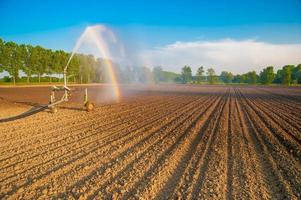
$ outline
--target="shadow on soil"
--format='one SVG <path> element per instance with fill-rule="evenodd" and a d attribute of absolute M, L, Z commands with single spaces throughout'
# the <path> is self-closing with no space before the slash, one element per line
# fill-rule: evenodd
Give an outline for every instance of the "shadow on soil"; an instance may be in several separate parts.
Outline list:
<path fill-rule="evenodd" d="M 36 106 L 27 111 L 18 115 L 6 118 L 4 118 L 0 119 L 0 123 L 12 121 L 26 117 L 30 116 L 31 115 L 35 114 L 44 110 L 48 108 L 47 106 Z"/>
<path fill-rule="evenodd" d="M 16 103 L 25 104 L 30 106 L 34 106 L 31 109 L 25 112 L 18 115 L 6 118 L 4 118 L 0 119 L 0 123 L 12 121 L 16 120 L 30 116 L 39 112 L 41 112 L 48 109 L 48 106 L 46 105 L 41 105 L 36 103 L 28 102 L 14 102 Z M 57 108 L 62 109 L 70 110 L 81 111 L 86 111 L 85 108 L 70 107 L 60 106 Z M 48 110 L 47 112 L 52 112 Z"/>
<path fill-rule="evenodd" d="M 0 100 L 2 100 L 13 103 L 23 104 L 28 106 L 32 106 L 32 108 L 27 111 L 22 113 L 18 115 L 0 119 L 0 123 L 12 121 L 19 119 L 24 118 L 37 113 L 46 110 L 48 108 L 47 105 L 42 105 L 37 103 L 21 101 L 10 101 L 2 97 L 0 97 Z"/>

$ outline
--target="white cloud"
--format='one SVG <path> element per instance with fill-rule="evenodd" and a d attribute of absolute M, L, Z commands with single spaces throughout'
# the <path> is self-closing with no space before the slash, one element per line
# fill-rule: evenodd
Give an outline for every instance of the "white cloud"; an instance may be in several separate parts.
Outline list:
<path fill-rule="evenodd" d="M 230 71 L 234 73 L 244 73 L 248 71 L 254 70 L 258 72 L 264 67 L 270 65 L 275 66 L 275 70 L 286 64 L 296 64 L 301 63 L 301 44 L 274 44 L 256 41 L 257 40 L 245 40 L 241 41 L 230 39 L 223 39 L 225 40 L 211 41 L 201 41 L 183 42 L 179 41 L 165 46 L 143 51 L 138 55 L 138 63 L 145 66 L 163 66 L 164 69 L 172 71 L 179 72 L 184 65 L 190 65 L 195 72 L 196 68 L 202 65 L 206 67 L 212 67 L 219 73 L 224 70 Z"/>

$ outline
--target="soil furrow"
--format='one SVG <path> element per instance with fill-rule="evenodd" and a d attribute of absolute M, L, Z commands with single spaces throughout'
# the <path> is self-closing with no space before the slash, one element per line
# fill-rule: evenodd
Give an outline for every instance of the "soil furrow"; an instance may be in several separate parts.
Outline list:
<path fill-rule="evenodd" d="M 270 109 L 269 110 L 269 105 L 264 106 L 259 102 L 257 97 L 249 97 L 248 99 L 253 103 L 251 104 L 258 108 L 258 110 L 262 111 L 264 114 L 265 115 L 269 117 L 275 123 L 290 135 L 294 141 L 295 140 L 299 145 L 301 144 L 300 135 L 299 133 L 300 127 L 294 126 L 294 124 L 292 123 L 287 123 L 286 120 L 281 120 L 280 118 L 284 119 L 283 118 L 283 117 L 280 113 L 274 114 L 274 111 Z M 285 135 L 287 135 L 286 133 Z M 294 134 L 295 133 L 297 134 Z"/>
<path fill-rule="evenodd" d="M 219 108 L 221 100 L 218 101 L 220 102 L 216 102 L 214 108 L 212 108 L 206 112 L 208 114 L 204 114 L 204 118 L 201 119 L 202 115 L 197 116 L 197 118 L 193 121 L 191 121 L 191 125 L 185 128 L 181 133 L 180 138 L 177 143 L 173 143 L 173 145 L 165 151 L 162 156 L 156 159 L 155 164 L 152 164 L 148 170 L 144 174 L 131 188 L 128 193 L 128 195 L 132 195 L 139 194 L 145 198 L 155 198 L 156 192 L 154 191 L 160 191 L 166 185 L 178 168 L 181 171 L 183 166 L 178 167 L 179 163 L 184 163 L 185 160 L 188 159 L 192 149 L 191 147 L 195 146 L 198 143 L 191 139 L 199 136 L 199 130 L 204 122 L 208 120 L 208 116 L 209 117 L 213 116 L 211 114 Z M 150 185 L 152 187 L 146 187 Z M 181 150 L 179 153 L 179 148 Z"/>
<path fill-rule="evenodd" d="M 177 125 L 168 132 L 161 136 L 159 135 L 157 135 L 156 145 L 150 145 L 147 150 L 148 151 L 139 151 L 139 155 L 137 158 L 137 155 L 133 155 L 132 160 L 127 162 L 130 162 L 130 164 L 127 164 L 125 169 L 117 173 L 116 177 L 118 177 L 122 174 L 128 175 L 128 173 L 132 173 L 134 171 L 132 167 L 132 165 L 135 165 L 142 166 L 137 163 L 139 163 L 139 159 L 143 158 L 143 163 L 145 160 L 149 160 L 144 156 L 143 157 L 144 154 L 151 155 L 155 155 L 157 154 L 152 154 L 150 153 L 154 150 L 158 151 L 159 150 L 163 148 L 161 148 L 155 147 L 160 144 L 162 145 L 162 141 L 163 142 L 168 138 L 175 140 L 175 136 L 172 135 L 175 134 L 175 130 L 179 127 L 190 117 L 195 113 L 198 112 L 198 107 L 195 108 L 197 109 L 194 109 L 192 114 L 189 114 L 188 117 L 186 113 L 186 117 L 178 123 L 174 125 Z M 96 182 L 97 184 L 101 184 L 100 183 L 99 181 L 93 181 Z M 130 170 L 130 172 L 126 173 L 127 170 Z M 103 181 L 105 180 L 101 180 L 101 182 Z M 164 134 L 164 132 L 161 133 Z M 152 137 L 152 138 L 156 139 L 153 137 Z M 112 181 L 111 179 L 110 183 Z M 149 138 L 148 141 L 150 140 Z M 100 176 L 101 178 L 101 173 Z"/>
<path fill-rule="evenodd" d="M 30 140 L 31 143 L 26 143 L 26 145 L 32 144 L 36 143 L 36 140 L 32 140 L 33 138 L 37 138 L 39 140 L 42 136 L 43 141 L 37 141 L 40 142 L 46 141 L 50 138 L 54 138 L 52 137 L 54 136 L 48 133 L 56 133 L 57 137 L 62 135 L 57 133 L 58 131 L 56 130 L 60 129 L 60 132 L 66 130 L 71 131 L 91 126 L 92 123 L 96 123 L 101 119 L 98 119 L 102 116 L 105 116 L 108 121 L 120 116 L 121 116 L 129 112 L 131 114 L 135 113 L 135 112 L 156 107 L 160 104 L 163 103 L 170 102 L 172 101 L 168 101 L 164 100 L 165 101 L 159 101 L 149 104 L 142 104 L 141 106 L 137 106 L 137 108 L 130 108 L 127 110 L 117 110 L 116 114 L 113 109 L 107 110 L 104 112 L 96 112 L 88 115 L 84 117 L 80 116 L 78 117 L 82 120 L 78 123 L 74 125 L 74 119 L 71 118 L 72 117 L 67 117 L 63 116 L 63 118 L 70 118 L 70 123 L 69 124 L 62 120 L 56 120 L 51 123 L 50 122 L 50 126 L 55 126 L 53 127 L 44 127 L 43 125 L 43 129 L 31 133 L 29 138 L 23 138 L 29 135 L 25 133 L 27 132 L 20 132 L 22 139 L 15 142 L 20 143 L 21 141 L 25 141 Z M 1 142 L 2 149 L 3 148 L 5 147 L 5 143 Z M 27 126 L 27 129 L 23 129 L 26 131 L 31 126 Z M 182 97 L 178 97 L 173 99 L 174 100 L 181 98 Z M 47 137 L 43 137 L 43 135 L 47 135 Z M 51 132 L 47 131 L 51 129 Z M 8 145 L 12 145 L 10 142 Z"/>
<path fill-rule="evenodd" d="M 293 106 L 301 111 L 301 105 L 299 99 L 294 98 L 289 96 L 290 95 L 285 95 L 277 93 L 275 93 L 271 91 L 264 89 L 260 89 L 262 90 L 269 94 L 274 96 L 279 99 L 279 96 L 282 100 L 283 98 L 283 102 L 290 102 Z"/>
<path fill-rule="evenodd" d="M 280 160 L 272 156 L 276 154 L 274 153 L 276 149 L 275 148 L 280 145 L 275 143 L 272 147 L 269 143 L 272 141 L 270 137 L 268 138 L 261 134 L 262 131 L 267 132 L 263 127 L 261 123 L 256 119 L 256 114 L 251 108 L 244 97 L 240 94 L 242 96 L 244 109 L 246 113 L 247 118 L 252 128 L 252 132 L 251 137 L 257 152 L 261 157 L 262 161 L 261 162 L 266 173 L 268 177 L 270 184 L 275 182 L 279 184 L 275 185 L 272 185 L 271 191 L 271 195 L 276 194 L 276 198 L 279 199 L 279 195 L 281 194 L 285 197 L 290 198 L 295 198 L 298 193 L 294 192 L 296 188 L 290 186 L 289 182 L 293 181 L 293 185 L 297 186 L 301 184 L 295 181 L 297 176 L 299 170 L 300 172 L 300 168 L 290 161 L 287 160 L 285 164 L 281 164 L 282 160 L 284 157 Z M 292 177 L 283 176 L 283 170 L 287 168 L 287 167 L 291 168 L 290 172 Z M 269 159 L 262 158 L 262 154 Z M 288 165 L 289 162 L 292 165 Z"/>
<path fill-rule="evenodd" d="M 86 147 L 84 148 L 88 150 L 88 152 L 83 152 L 85 156 L 89 152 L 94 152 L 89 149 L 92 147 L 93 149 L 98 149 L 94 147 L 96 146 L 92 144 L 95 144 L 99 146 L 101 145 L 102 146 L 110 144 L 109 143 L 117 139 L 115 138 L 110 135 L 108 137 L 109 140 L 108 141 L 104 141 L 101 143 L 100 143 L 96 141 L 94 143 L 92 140 L 91 144 L 89 144 L 91 147 L 88 146 L 84 146 Z M 56 162 L 59 163 L 58 161 L 61 161 L 64 160 L 65 161 L 64 162 L 68 161 L 69 162 L 68 160 L 71 159 L 72 160 L 74 160 L 70 155 L 66 154 L 68 155 L 63 154 L 65 155 L 61 157 L 58 157 L 59 160 Z M 83 157 L 81 152 L 85 149 L 82 148 L 77 148 L 77 149 L 82 151 L 78 152 L 81 154 L 75 153 L 77 152 L 73 153 L 71 150 L 70 153 L 71 153 L 76 157 Z M 144 130 L 146 128 L 144 124 L 143 123 L 140 127 L 141 130 L 141 126 Z M 56 160 L 54 160 L 52 158 L 51 163 L 48 163 L 49 167 L 53 164 L 50 164 Z M 162 119 L 162 115 L 157 119 L 158 121 L 161 117 Z M 127 132 L 128 134 L 130 131 L 125 129 Z M 117 137 L 117 138 L 120 137 L 120 132 L 118 136 Z M 65 160 L 65 157 L 70 159 Z M 135 129 L 138 130 L 139 130 L 139 127 Z M 44 164 L 43 162 L 42 164 Z M 39 167 L 41 167 L 40 165 Z"/>
<path fill-rule="evenodd" d="M 47 110 L 25 118 L 0 124 L 0 199 L 301 199 L 301 102 L 301 87 L 225 85 L 163 84 L 152 84 L 150 85 L 123 85 L 125 92 L 118 103 L 106 102 L 101 98 L 106 98 L 103 85 L 89 87 L 89 101 L 95 103 L 95 109 L 91 112 L 84 111 L 82 107 L 82 96 L 75 94 L 72 100 L 60 105 L 57 114 L 50 114 Z M 10 116 L 35 106 L 32 102 L 46 103 L 44 87 L 0 88 L 0 93 L 7 101 L 0 98 L 0 116 Z M 26 97 L 19 94 L 20 91 L 28 93 Z"/>
<path fill-rule="evenodd" d="M 131 115 L 128 116 L 126 120 L 121 120 L 123 119 L 116 120 L 116 122 L 120 121 L 121 122 L 115 124 L 111 122 L 102 122 L 97 125 L 98 126 L 93 126 L 93 128 L 91 131 L 91 125 L 86 128 L 84 127 L 75 131 L 70 131 L 70 133 L 66 135 L 65 139 L 56 140 L 46 144 L 45 145 L 37 146 L 33 149 L 32 148 L 33 153 L 36 149 L 39 149 L 40 153 L 41 154 L 35 155 L 30 152 L 31 151 L 20 152 L 7 158 L 1 160 L 0 163 L 4 161 L 6 162 L 7 159 L 11 159 L 13 158 L 18 161 L 19 164 L 22 160 L 29 160 L 22 154 L 33 156 L 30 158 L 36 157 L 39 155 L 44 155 L 45 153 L 49 153 L 53 150 L 57 150 L 62 147 L 66 149 L 66 145 L 70 145 L 79 140 L 90 138 L 99 132 L 105 131 L 109 129 L 113 132 L 118 132 L 118 130 L 122 129 L 126 128 L 121 126 L 126 123 L 128 127 L 130 127 L 132 122 L 132 124 L 136 124 L 137 123 L 137 119 L 141 118 L 139 113 L 135 113 L 131 116 L 135 117 L 130 119 Z M 146 111 L 140 111 L 145 115 L 152 115 L 156 109 L 152 110 Z M 167 108 L 172 107 L 170 106 L 175 105 L 177 106 L 178 105 L 174 103 L 172 104 L 168 103 L 161 105 Z M 158 111 L 160 111 L 160 106 L 158 106 Z M 14 163 L 10 165 L 14 165 L 18 163 Z M 10 160 L 10 164 L 12 161 L 14 160 Z M 116 128 L 117 130 L 113 130 Z M 105 136 L 105 134 L 102 135 Z M 173 109 L 175 108 L 170 108 Z"/>
<path fill-rule="evenodd" d="M 232 97 L 231 95 L 232 91 L 230 91 L 230 101 L 228 111 L 228 121 L 227 140 L 227 190 L 226 199 L 232 199 L 233 195 L 233 164 L 234 160 L 233 155 L 233 150 L 234 146 L 232 140 L 233 140 L 232 125 Z"/>
<path fill-rule="evenodd" d="M 208 145 L 203 154 L 201 158 L 200 167 L 195 175 L 195 179 L 194 183 L 188 193 L 189 193 L 188 198 L 200 198 L 202 199 L 207 197 L 211 198 L 218 199 L 226 198 L 227 180 L 225 178 L 227 175 L 226 167 L 227 169 L 227 159 L 223 159 L 227 157 L 227 145 L 222 144 L 228 139 L 225 137 L 228 133 L 224 132 L 228 130 L 228 120 L 224 117 L 228 115 L 229 94 L 226 95 L 228 96 L 224 96 L 224 102 L 222 106 L 215 119 L 212 121 L 213 125 L 209 140 L 208 141 Z"/>
<path fill-rule="evenodd" d="M 82 155 L 80 157 L 84 158 L 84 157 L 86 154 Z M 95 150 L 99 149 L 96 147 L 92 149 L 94 150 L 95 149 Z M 73 159 L 70 161 L 74 162 L 76 160 Z M 71 164 L 74 164 L 70 162 L 68 162 Z M 92 150 L 89 152 L 93 152 Z M 59 167 L 58 169 L 60 169 Z M 115 140 L 116 140 L 116 139 L 115 138 Z"/>
<path fill-rule="evenodd" d="M 269 131 L 271 131 L 275 138 L 277 138 L 283 145 L 287 151 L 289 153 L 293 155 L 297 158 L 301 158 L 301 145 L 299 141 L 289 133 L 286 132 L 281 129 L 277 123 L 273 120 L 265 113 L 260 109 L 252 102 L 248 99 L 245 96 L 244 98 L 249 107 L 255 112 L 259 119 L 259 121 L 261 121 L 265 123 L 265 125 Z"/>

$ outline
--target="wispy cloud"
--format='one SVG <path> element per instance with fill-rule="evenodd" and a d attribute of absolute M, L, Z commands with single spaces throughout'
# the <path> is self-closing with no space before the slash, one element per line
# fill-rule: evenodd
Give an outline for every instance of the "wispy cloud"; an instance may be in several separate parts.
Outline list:
<path fill-rule="evenodd" d="M 252 70 L 260 71 L 264 66 L 273 65 L 277 69 L 286 64 L 296 64 L 301 63 L 301 44 L 274 44 L 257 41 L 253 39 L 244 40 L 222 39 L 224 40 L 212 41 L 199 41 L 183 42 L 179 41 L 165 46 L 143 51 L 138 55 L 137 62 L 146 66 L 163 66 L 165 69 L 177 72 L 185 65 L 190 65 L 193 69 L 195 71 L 197 67 L 202 65 L 206 67 L 212 67 L 219 73 L 224 70 L 231 71 L 234 73 L 243 73 Z"/>

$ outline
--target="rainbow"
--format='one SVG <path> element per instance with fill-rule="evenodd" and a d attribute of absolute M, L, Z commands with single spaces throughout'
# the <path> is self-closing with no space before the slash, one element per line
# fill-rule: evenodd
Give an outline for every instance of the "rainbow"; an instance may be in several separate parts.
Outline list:
<path fill-rule="evenodd" d="M 111 57 L 106 43 L 103 39 L 102 37 L 98 37 L 97 33 L 93 30 L 95 29 L 91 29 L 91 33 L 90 31 L 91 36 L 94 40 L 92 41 L 94 41 L 97 48 L 103 56 L 105 65 L 106 65 L 108 74 L 110 79 L 110 84 L 111 82 L 113 90 L 113 95 L 117 103 L 118 102 L 120 101 L 121 94 L 118 82 L 116 76 L 115 69 L 114 71 L 114 66 L 111 60 L 110 59 Z"/>
<path fill-rule="evenodd" d="M 112 85 L 113 90 L 113 94 L 117 103 L 118 102 L 120 101 L 121 94 L 118 82 L 116 76 L 116 74 L 114 70 L 114 66 L 112 62 L 108 59 L 104 59 L 105 65 L 107 66 L 108 72 L 110 78 L 110 82 Z"/>
<path fill-rule="evenodd" d="M 107 44 L 104 40 L 102 35 L 100 35 L 104 32 L 109 33 L 111 38 L 112 42 L 116 42 L 116 39 L 114 34 L 108 29 L 104 26 L 102 25 L 97 25 L 93 26 L 88 26 L 80 37 L 77 41 L 75 46 L 74 47 L 71 55 L 64 69 L 64 73 L 65 75 L 69 64 L 75 53 L 84 41 L 85 42 L 88 38 L 88 41 L 93 42 L 93 43 L 97 48 L 104 60 L 104 63 L 106 67 L 108 73 L 109 79 L 113 89 L 112 92 L 112 96 L 114 101 L 119 102 L 120 100 L 121 94 L 120 90 L 114 69 L 114 66 L 111 60 L 111 56 Z"/>

